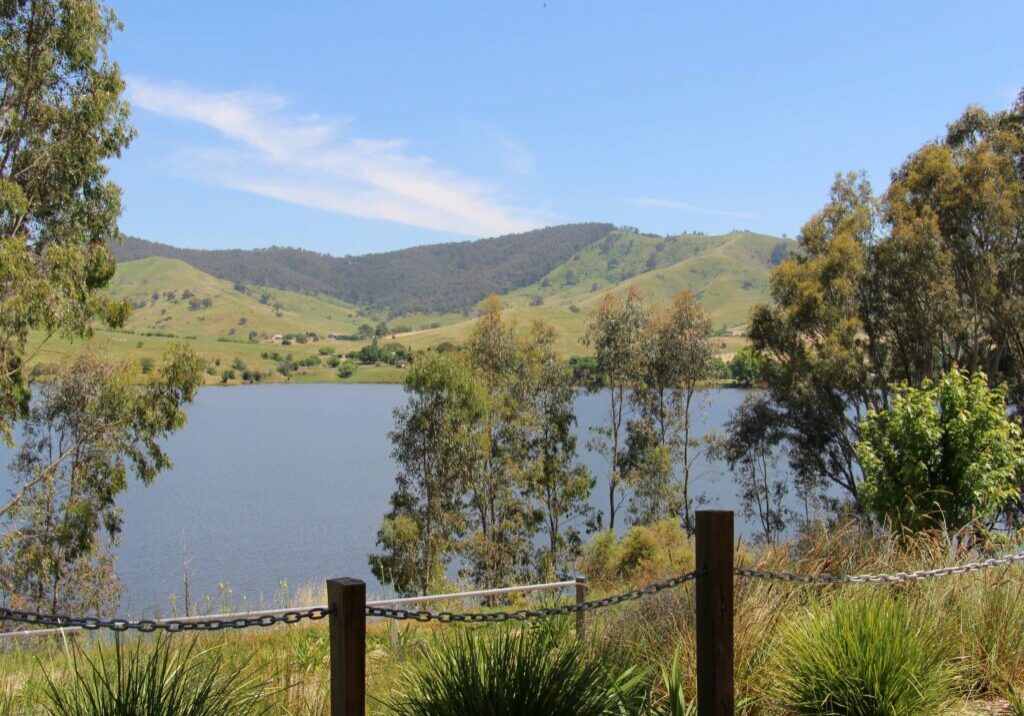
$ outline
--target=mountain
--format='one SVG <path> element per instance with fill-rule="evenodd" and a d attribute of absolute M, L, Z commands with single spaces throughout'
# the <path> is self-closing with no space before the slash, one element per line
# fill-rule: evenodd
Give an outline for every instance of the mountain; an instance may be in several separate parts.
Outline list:
<path fill-rule="evenodd" d="M 586 223 L 557 226 L 495 238 L 414 247 L 392 252 L 350 257 L 336 257 L 300 249 L 276 247 L 256 250 L 211 250 L 183 249 L 130 237 L 113 250 L 119 261 L 125 262 L 154 257 L 175 258 L 225 281 L 306 293 L 318 293 L 391 314 L 464 312 L 491 293 L 503 294 L 536 282 L 577 253 L 615 232 L 611 224 Z"/>
<path fill-rule="evenodd" d="M 794 241 L 748 232 L 736 232 L 715 236 L 692 233 L 669 237 L 661 237 L 617 230 L 580 252 L 535 283 L 504 295 L 507 316 L 526 326 L 534 318 L 543 318 L 558 330 L 559 349 L 567 356 L 584 352 L 579 342 L 583 335 L 587 316 L 607 293 L 636 286 L 650 305 L 666 305 L 678 291 L 691 290 L 708 312 L 717 331 L 723 335 L 733 334 L 736 340 L 726 340 L 723 350 L 730 352 L 743 342 L 741 337 L 753 305 L 768 300 L 769 273 L 795 245 Z M 418 348 L 446 341 L 458 343 L 467 338 L 474 319 L 471 317 L 402 337 L 403 342 Z"/>
<path fill-rule="evenodd" d="M 718 334 L 717 349 L 726 355 L 740 347 L 751 306 L 767 299 L 769 272 L 796 244 L 792 241 L 745 231 L 715 236 L 693 233 L 662 237 L 604 224 L 577 224 L 518 235 L 343 259 L 296 249 L 209 251 L 183 249 L 130 238 L 116 252 L 120 260 L 109 290 L 112 295 L 129 299 L 134 308 L 123 331 L 96 330 L 91 347 L 133 361 L 158 360 L 168 346 L 184 340 L 211 363 L 210 382 L 218 382 L 227 366 L 245 365 L 270 381 L 284 380 L 277 354 L 312 364 L 290 373 L 288 381 L 338 381 L 338 376 L 326 360 L 320 362 L 321 350 L 347 353 L 369 342 L 365 334 L 387 321 L 387 338 L 416 349 L 464 341 L 473 327 L 476 304 L 489 293 L 500 293 L 507 317 L 523 327 L 543 318 L 557 330 L 557 350 L 564 356 L 580 355 L 587 317 L 607 293 L 636 286 L 651 305 L 666 305 L 679 290 L 692 290 L 710 315 Z M 83 347 L 57 337 L 41 346 L 36 363 L 51 363 Z M 403 371 L 389 366 L 363 366 L 352 381 L 399 381 Z M 304 336 L 313 332 L 321 340 L 281 347 L 273 336 Z"/>
<path fill-rule="evenodd" d="M 121 262 L 111 288 L 113 294 L 131 298 L 137 309 L 130 320 L 132 329 L 214 337 L 245 336 L 251 329 L 269 335 L 307 330 L 319 333 L 355 333 L 360 325 L 386 321 L 416 347 L 463 339 L 473 321 L 475 304 L 492 292 L 503 296 L 510 316 L 526 324 L 534 318 L 544 318 L 558 329 L 567 353 L 578 352 L 586 316 L 607 292 L 636 286 L 651 304 L 665 304 L 681 289 L 694 292 L 721 333 L 742 333 L 752 305 L 767 299 L 769 272 L 796 243 L 746 231 L 713 236 L 691 233 L 662 237 L 600 224 L 579 224 L 542 230 L 512 237 L 417 248 L 345 259 L 294 249 L 209 251 L 184 249 L 129 238 L 118 251 Z M 196 306 L 192 299 L 211 299 L 211 307 Z M 358 264 L 363 276 L 349 273 Z"/>

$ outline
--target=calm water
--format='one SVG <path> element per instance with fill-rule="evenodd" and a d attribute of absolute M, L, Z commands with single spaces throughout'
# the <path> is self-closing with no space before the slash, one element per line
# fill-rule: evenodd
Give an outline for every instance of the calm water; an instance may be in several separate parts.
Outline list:
<path fill-rule="evenodd" d="M 405 401 L 400 385 L 271 385 L 203 389 L 188 410 L 189 425 L 167 441 L 167 450 L 176 465 L 149 488 L 134 483 L 120 501 L 125 509 L 124 531 L 117 550 L 119 571 L 127 588 L 123 608 L 135 614 L 156 609 L 167 612 L 169 594 L 183 594 L 183 553 L 191 555 L 192 595 L 217 595 L 221 584 L 231 585 L 236 607 L 244 594 L 251 600 L 272 599 L 283 579 L 295 586 L 334 576 L 358 576 L 375 585 L 367 565 L 380 519 L 387 509 L 395 472 L 387 434 L 392 426 L 392 410 Z M 606 463 L 584 449 L 589 427 L 601 421 L 607 404 L 603 395 L 582 395 L 576 400 L 581 458 L 598 476 L 594 505 L 605 510 Z M 736 489 L 723 465 L 698 464 L 698 490 L 707 494 L 710 506 L 737 509 Z M 745 395 L 739 390 L 705 390 L 698 434 L 720 427 Z M 6 466 L 12 454 L 0 445 L 0 488 L 9 488 Z M 742 530 L 749 535 L 752 529 L 739 521 Z"/>

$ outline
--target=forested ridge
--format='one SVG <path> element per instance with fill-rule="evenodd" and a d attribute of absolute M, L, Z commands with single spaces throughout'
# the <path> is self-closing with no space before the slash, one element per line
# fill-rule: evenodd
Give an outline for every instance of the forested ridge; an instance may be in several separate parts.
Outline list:
<path fill-rule="evenodd" d="M 120 262 L 156 256 L 180 259 L 216 277 L 232 281 L 294 291 L 327 294 L 357 304 L 398 314 L 417 312 L 449 312 L 466 310 L 491 293 L 505 293 L 534 283 L 581 250 L 597 242 L 616 229 L 612 224 L 584 223 L 549 227 L 519 234 L 486 239 L 421 246 L 383 253 L 343 258 L 301 249 L 280 247 L 250 250 L 212 250 L 184 249 L 131 237 L 112 249 Z"/>

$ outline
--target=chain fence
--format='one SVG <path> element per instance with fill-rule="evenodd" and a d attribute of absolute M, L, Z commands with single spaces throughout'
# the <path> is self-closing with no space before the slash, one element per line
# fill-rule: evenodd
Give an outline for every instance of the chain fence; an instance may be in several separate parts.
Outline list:
<path fill-rule="evenodd" d="M 171 633 L 197 631 L 207 632 L 228 629 L 243 629 L 253 627 L 268 627 L 278 624 L 293 624 L 306 620 L 322 620 L 330 614 L 328 607 L 316 607 L 294 610 L 280 610 L 221 615 L 210 617 L 187 617 L 179 619 L 148 619 L 132 620 L 120 618 L 106 619 L 95 617 L 76 617 L 60 614 L 53 614 L 11 609 L 0 607 L 0 622 L 6 621 L 61 630 L 68 629 L 95 631 L 105 629 L 117 632 L 136 631 L 146 633 L 165 631 Z"/>
<path fill-rule="evenodd" d="M 146 633 L 161 631 L 172 633 L 183 632 L 209 632 L 227 629 L 242 629 L 321 620 L 330 615 L 330 609 L 324 605 L 301 609 L 287 609 L 174 619 L 103 619 L 96 617 L 78 617 L 0 607 L 0 622 L 13 622 L 60 631 L 67 629 L 92 631 L 106 629 L 116 632 L 135 631 Z M 632 601 L 686 584 L 705 573 L 697 570 L 608 597 L 552 607 L 511 611 L 463 612 L 416 610 L 379 606 L 367 606 L 364 613 L 367 617 L 424 622 L 455 623 L 493 623 L 575 615 Z M 803 574 L 762 570 L 741 567 L 733 570 L 736 577 L 820 585 L 855 584 L 886 584 L 918 581 L 1024 563 L 1024 552 L 956 566 L 909 572 L 853 574 Z M 13 634 L 0 632 L 0 637 Z"/>
<path fill-rule="evenodd" d="M 809 584 L 873 584 L 896 583 L 918 581 L 958 574 L 964 574 L 1001 566 L 1024 563 L 1023 553 L 966 564 L 929 570 L 922 570 L 910 572 L 853 574 L 799 574 L 787 572 L 776 572 L 744 568 L 738 568 L 734 570 L 735 575 L 740 577 Z"/>
<path fill-rule="evenodd" d="M 567 605 L 529 610 L 525 609 L 511 612 L 494 611 L 490 612 L 461 612 L 457 613 L 407 610 L 381 607 L 366 607 L 366 616 L 398 620 L 411 620 L 423 622 L 435 621 L 443 623 L 480 623 L 503 622 L 511 620 L 523 621 L 531 619 L 573 615 L 635 600 L 661 591 L 679 586 L 695 579 L 704 572 L 698 570 L 657 582 L 613 596 Z"/>

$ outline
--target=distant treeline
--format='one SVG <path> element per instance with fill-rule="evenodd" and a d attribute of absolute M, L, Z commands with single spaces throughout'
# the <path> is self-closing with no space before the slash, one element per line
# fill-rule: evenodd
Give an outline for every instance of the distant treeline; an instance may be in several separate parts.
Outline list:
<path fill-rule="evenodd" d="M 558 226 L 495 238 L 414 247 L 392 252 L 350 257 L 337 257 L 300 249 L 277 247 L 253 250 L 211 250 L 183 249 L 127 236 L 113 251 L 120 262 L 158 256 L 178 259 L 219 278 L 241 284 L 251 284 L 287 290 L 330 295 L 352 303 L 397 314 L 420 312 L 459 312 L 467 310 L 491 293 L 505 293 L 534 283 L 582 249 L 598 241 L 616 229 L 612 224 L 587 223 Z"/>

